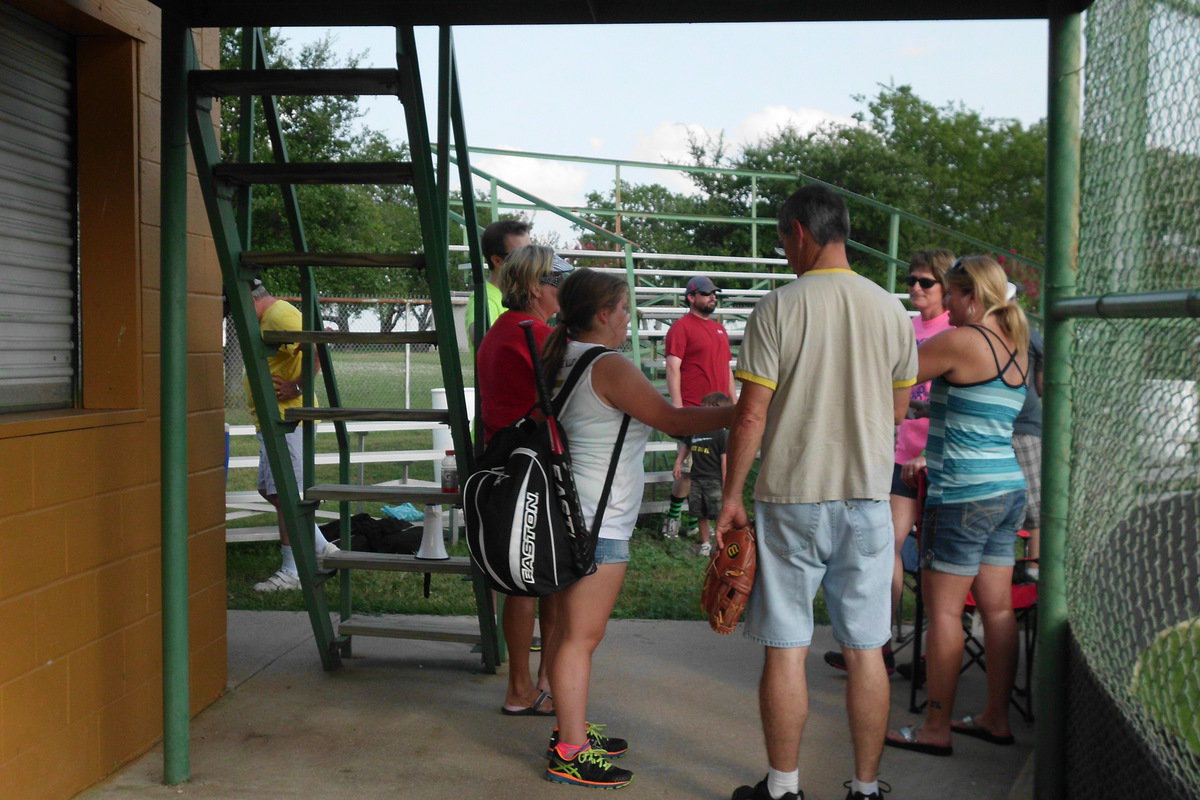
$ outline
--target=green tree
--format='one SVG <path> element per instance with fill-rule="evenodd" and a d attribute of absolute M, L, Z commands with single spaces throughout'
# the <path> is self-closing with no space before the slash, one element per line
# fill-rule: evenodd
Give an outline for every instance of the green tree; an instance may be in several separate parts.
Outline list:
<path fill-rule="evenodd" d="M 985 118 L 959 104 L 934 105 L 918 97 L 909 86 L 884 86 L 874 99 L 857 98 L 867 106 L 855 115 L 857 126 L 828 125 L 807 134 L 790 127 L 743 148 L 736 156 L 727 159 L 713 144 L 693 144 L 695 163 L 785 173 L 803 173 L 996 245 L 1000 255 L 1016 253 L 1039 262 L 1044 257 L 1045 121 L 1025 127 L 1015 120 Z M 879 250 L 887 250 L 888 214 L 865 205 L 851 204 L 854 239 Z M 732 211 L 749 214 L 749 179 L 699 175 L 693 177 L 702 193 L 726 198 Z M 946 246 L 960 252 L 975 249 L 912 223 L 901 223 L 900 255 L 928 245 Z M 770 217 L 795 186 L 787 182 L 759 181 L 759 217 Z M 765 255 L 773 245 L 772 236 L 760 236 L 760 255 Z"/>
<path fill-rule="evenodd" d="M 306 185 L 295 188 L 309 250 L 315 252 L 412 253 L 423 248 L 414 194 L 410 186 Z M 283 96 L 276 98 L 281 130 L 291 162 L 405 161 L 409 156 L 407 144 L 393 144 L 384 133 L 357 124 L 363 115 L 355 96 Z M 418 271 L 394 269 L 323 269 L 314 270 L 321 296 L 357 298 L 428 296 L 424 278 Z M 258 250 L 294 250 L 294 244 L 284 211 L 282 194 L 277 187 L 259 186 L 253 192 L 251 248 Z M 267 68 L 354 68 L 361 58 L 354 54 L 340 58 L 335 55 L 329 35 L 294 52 L 277 32 L 264 28 Z M 221 104 L 221 150 L 226 161 L 237 160 L 240 104 L 236 101 Z M 343 330 L 371 305 L 344 303 L 322 303 L 322 313 Z M 221 30 L 221 57 L 223 69 L 241 67 L 240 29 Z M 299 293 L 298 270 L 277 268 L 264 278 L 274 293 L 293 296 Z M 274 161 L 259 98 L 254 99 L 258 114 L 253 151 L 255 161 Z M 398 306 L 393 303 L 375 304 L 383 331 L 390 330 L 398 320 Z"/>

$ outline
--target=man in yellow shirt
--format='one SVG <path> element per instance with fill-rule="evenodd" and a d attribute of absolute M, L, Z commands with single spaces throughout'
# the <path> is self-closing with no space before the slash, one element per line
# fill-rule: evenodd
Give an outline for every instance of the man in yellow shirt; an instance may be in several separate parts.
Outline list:
<path fill-rule="evenodd" d="M 278 493 L 267 455 L 257 411 L 246 378 L 245 383 L 250 410 L 257 428 L 260 447 L 257 486 L 259 493 L 276 508 L 281 546 L 281 566 L 272 576 L 254 586 L 255 591 L 268 592 L 301 588 L 289 535 L 282 515 L 278 514 L 280 506 Z M 278 345 L 267 345 L 269 354 L 267 360 L 277 402 L 277 412 L 281 418 L 286 408 L 297 407 L 302 404 L 302 352 L 298 342 Z M 252 296 L 261 331 L 288 330 L 303 330 L 303 319 L 299 310 L 291 304 L 272 296 L 259 279 L 252 280 Z M 303 489 L 303 449 L 301 429 L 298 425 L 285 435 L 297 486 Z M 326 541 L 322 533 L 314 525 L 314 551 L 318 558 L 338 550 L 336 546 Z"/>

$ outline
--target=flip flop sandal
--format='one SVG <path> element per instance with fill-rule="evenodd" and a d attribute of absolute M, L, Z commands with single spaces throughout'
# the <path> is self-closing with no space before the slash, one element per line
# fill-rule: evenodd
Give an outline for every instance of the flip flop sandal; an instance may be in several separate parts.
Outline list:
<path fill-rule="evenodd" d="M 1013 735 L 998 735 L 986 729 L 979 725 L 973 715 L 967 715 L 951 722 L 952 733 L 978 739 L 991 744 L 1004 746 L 1014 744 L 1015 740 Z"/>
<path fill-rule="evenodd" d="M 502 706 L 501 710 L 504 715 L 515 716 L 554 716 L 556 712 L 542 710 L 541 707 L 547 699 L 552 699 L 552 695 L 548 692 L 542 691 L 537 698 L 530 706 L 523 708 L 514 708 L 508 705 Z"/>
<path fill-rule="evenodd" d="M 937 756 L 950 756 L 953 752 L 952 746 L 918 742 L 917 737 L 918 726 L 903 726 L 897 730 L 901 739 L 885 738 L 884 744 L 891 747 Z"/>

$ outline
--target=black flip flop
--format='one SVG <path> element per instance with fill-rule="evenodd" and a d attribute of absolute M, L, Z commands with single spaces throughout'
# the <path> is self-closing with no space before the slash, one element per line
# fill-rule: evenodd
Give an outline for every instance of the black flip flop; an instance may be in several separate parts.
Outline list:
<path fill-rule="evenodd" d="M 898 740 L 887 737 L 884 744 L 891 747 L 937 756 L 950 756 L 954 752 L 951 745 L 938 745 L 919 742 L 917 738 L 917 726 L 903 726 L 897 731 L 902 738 Z"/>
<path fill-rule="evenodd" d="M 991 744 L 1005 746 L 1014 744 L 1015 740 L 1011 734 L 1001 736 L 988 731 L 977 723 L 972 715 L 967 715 L 951 722 L 952 733 L 978 739 Z"/>
<path fill-rule="evenodd" d="M 542 691 L 539 694 L 538 698 L 529 706 L 525 708 L 516 710 L 512 710 L 506 706 L 502 706 L 501 711 L 504 715 L 515 716 L 554 716 L 556 712 L 541 710 L 541 706 L 547 699 L 551 699 L 551 693 Z"/>

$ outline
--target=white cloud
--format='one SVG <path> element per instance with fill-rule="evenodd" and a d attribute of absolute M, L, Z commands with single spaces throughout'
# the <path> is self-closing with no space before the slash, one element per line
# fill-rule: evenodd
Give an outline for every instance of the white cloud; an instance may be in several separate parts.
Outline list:
<path fill-rule="evenodd" d="M 817 109 L 803 108 L 793 109 L 783 106 L 770 106 L 762 111 L 752 114 L 744 119 L 736 130 L 731 144 L 739 146 L 755 143 L 766 137 L 775 135 L 785 128 L 793 127 L 802 134 L 811 133 L 827 123 L 843 125 L 857 125 L 856 121 L 850 117 L 831 113 Z"/>
<path fill-rule="evenodd" d="M 572 163 L 548 161 L 511 156 L 493 156 L 480 156 L 473 161 L 479 168 L 540 198 L 557 205 L 574 206 L 583 205 L 588 176 L 587 170 Z M 524 202 L 524 200 L 501 189 L 500 194 L 501 199 Z"/>
<path fill-rule="evenodd" d="M 599 137 L 589 137 L 589 144 L 593 150 L 598 151 L 603 147 L 604 143 L 603 139 Z"/>
<path fill-rule="evenodd" d="M 650 134 L 638 134 L 637 140 L 630 155 L 630 159 L 660 163 L 691 163 L 690 142 L 694 140 L 700 142 L 704 142 L 719 135 L 719 131 L 705 128 L 697 124 L 672 123 L 663 121 Z M 681 173 L 662 171 L 655 171 L 653 181 L 659 183 L 676 192 L 692 192 L 696 186 Z"/>
<path fill-rule="evenodd" d="M 826 123 L 857 125 L 853 118 L 816 109 L 803 108 L 793 109 L 783 106 L 770 106 L 743 119 L 733 132 L 725 132 L 725 153 L 735 153 L 744 145 L 753 144 L 790 126 L 803 133 L 814 131 Z M 634 160 L 657 162 L 691 163 L 690 142 L 715 140 L 721 134 L 720 130 L 707 128 L 698 124 L 674 123 L 663 121 L 650 133 L 639 134 L 628 158 Z M 662 184 L 673 191 L 691 193 L 696 186 L 681 173 L 655 172 L 654 181 Z"/>

